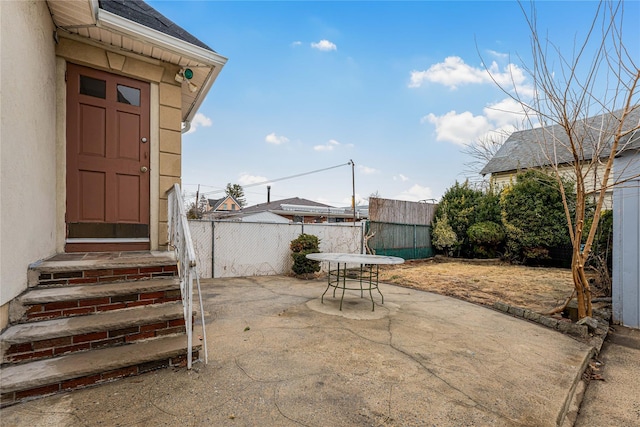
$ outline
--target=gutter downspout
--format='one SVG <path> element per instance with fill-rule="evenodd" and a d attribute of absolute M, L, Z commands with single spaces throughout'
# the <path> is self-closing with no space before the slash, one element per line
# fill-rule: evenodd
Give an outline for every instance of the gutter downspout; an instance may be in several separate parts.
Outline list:
<path fill-rule="evenodd" d="M 182 122 L 184 126 L 182 127 L 181 134 L 185 134 L 186 133 L 190 130 L 191 126 L 191 121 L 187 120 L 183 121 L 185 122 Z"/>

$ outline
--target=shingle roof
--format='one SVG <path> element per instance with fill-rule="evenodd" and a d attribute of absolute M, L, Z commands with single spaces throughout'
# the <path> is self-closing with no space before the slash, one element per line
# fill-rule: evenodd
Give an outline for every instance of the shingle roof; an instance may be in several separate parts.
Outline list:
<path fill-rule="evenodd" d="M 500 172 L 505 172 L 542 166 L 550 164 L 547 153 L 557 160 L 557 165 L 573 161 L 572 153 L 565 147 L 569 139 L 560 124 L 548 127 L 519 131 L 512 133 L 495 155 L 480 172 L 483 175 Z M 618 112 L 591 117 L 578 123 L 586 134 L 583 146 L 584 152 L 583 159 L 591 159 L 593 155 L 593 149 L 601 138 L 603 132 L 609 137 L 612 133 L 612 129 L 618 124 L 617 117 Z M 621 144 L 627 149 L 635 149 L 640 148 L 640 131 L 627 136 L 621 140 Z M 640 122 L 640 106 L 637 106 L 630 114 L 625 121 L 625 130 L 638 126 Z M 609 150 L 605 148 L 602 155 L 608 155 Z M 601 143 L 610 144 L 610 140 Z"/>
<path fill-rule="evenodd" d="M 240 206 L 240 205 L 236 199 L 233 196 L 227 195 L 219 199 L 207 199 L 208 203 L 211 208 L 211 210 L 215 210 L 221 206 L 227 199 L 231 199 L 234 203 Z"/>
<path fill-rule="evenodd" d="M 215 210 L 222 202 L 226 197 L 225 198 L 217 199 L 207 199 L 209 205 L 212 210 Z"/>
<path fill-rule="evenodd" d="M 165 34 L 208 50 L 215 53 L 214 50 L 179 26 L 161 14 L 143 1 L 139 0 L 99 0 L 99 7 L 104 10 L 112 13 L 129 20 L 161 32 Z"/>
<path fill-rule="evenodd" d="M 333 206 L 331 206 L 310 200 L 297 197 L 270 202 L 254 205 L 249 207 L 243 208 L 243 213 L 250 213 L 267 211 L 278 210 L 282 210 L 281 205 L 285 204 L 293 205 L 310 206 L 325 207 L 329 208 Z"/>

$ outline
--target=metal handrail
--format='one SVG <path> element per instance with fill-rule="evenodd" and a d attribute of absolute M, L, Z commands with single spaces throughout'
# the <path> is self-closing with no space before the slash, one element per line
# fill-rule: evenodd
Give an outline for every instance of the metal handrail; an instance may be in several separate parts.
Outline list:
<path fill-rule="evenodd" d="M 207 342 L 202 295 L 194 248 L 188 223 L 183 199 L 180 187 L 176 182 L 168 192 L 168 227 L 169 247 L 174 250 L 178 266 L 178 271 L 187 339 L 187 368 L 191 370 L 192 360 L 193 334 L 193 282 L 196 281 L 199 299 L 200 311 L 202 318 L 202 332 L 203 348 L 205 356 L 205 365 L 208 361 Z"/>

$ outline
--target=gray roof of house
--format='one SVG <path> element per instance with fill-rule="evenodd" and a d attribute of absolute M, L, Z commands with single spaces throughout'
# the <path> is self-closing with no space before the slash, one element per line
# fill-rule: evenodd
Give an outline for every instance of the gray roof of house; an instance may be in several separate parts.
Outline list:
<path fill-rule="evenodd" d="M 99 7 L 104 10 L 112 13 L 124 18 L 178 39 L 192 44 L 208 50 L 214 52 L 214 50 L 179 26 L 161 14 L 143 1 L 139 0 L 99 0 Z"/>
<path fill-rule="evenodd" d="M 282 210 L 281 205 L 293 205 L 310 206 L 325 207 L 329 208 L 333 206 L 331 206 L 310 200 L 297 197 L 270 202 L 255 205 L 248 207 L 242 209 L 245 214 L 258 212 L 278 210 Z"/>
<path fill-rule="evenodd" d="M 480 173 L 484 175 L 493 173 L 513 171 L 552 164 L 548 158 L 558 159 L 553 164 L 562 164 L 572 162 L 573 158 L 572 151 L 567 148 L 568 142 L 567 134 L 560 125 L 556 125 L 513 132 L 494 156 L 484 167 Z M 597 147 L 603 133 L 610 139 L 600 142 L 607 145 L 611 143 L 610 137 L 619 122 L 617 118 L 620 111 L 596 116 L 577 122 L 584 136 L 582 159 L 591 159 L 593 155 L 593 147 Z M 635 132 L 626 136 L 620 141 L 619 149 L 627 150 L 640 148 L 640 132 Z M 629 115 L 625 121 L 623 130 L 637 128 L 640 123 L 640 104 Z M 609 151 L 605 145 L 602 155 L 607 156 Z"/>
<path fill-rule="evenodd" d="M 222 202 L 226 197 L 225 198 L 217 199 L 207 199 L 208 203 L 211 208 L 215 210 Z"/>
<path fill-rule="evenodd" d="M 229 195 L 225 195 L 225 196 L 219 199 L 208 199 L 207 198 L 209 206 L 213 209 L 211 210 L 216 210 L 223 202 L 230 198 L 231 199 L 237 204 L 240 205 L 237 200 L 233 196 Z"/>

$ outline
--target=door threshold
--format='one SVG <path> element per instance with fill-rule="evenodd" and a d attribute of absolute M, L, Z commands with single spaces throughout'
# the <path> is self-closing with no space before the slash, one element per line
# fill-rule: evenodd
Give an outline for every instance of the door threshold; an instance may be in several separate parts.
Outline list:
<path fill-rule="evenodd" d="M 96 244 L 107 243 L 111 244 L 118 243 L 146 243 L 150 242 L 150 238 L 67 238 L 66 243 L 70 244 L 85 243 Z"/>

